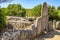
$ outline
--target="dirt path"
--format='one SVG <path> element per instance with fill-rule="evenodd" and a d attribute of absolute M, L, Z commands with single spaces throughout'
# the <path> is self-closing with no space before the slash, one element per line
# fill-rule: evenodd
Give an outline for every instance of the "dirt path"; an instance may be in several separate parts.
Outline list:
<path fill-rule="evenodd" d="M 49 32 L 49 33 L 38 37 L 33 40 L 60 40 L 60 30 L 54 30 L 56 31 Z"/>

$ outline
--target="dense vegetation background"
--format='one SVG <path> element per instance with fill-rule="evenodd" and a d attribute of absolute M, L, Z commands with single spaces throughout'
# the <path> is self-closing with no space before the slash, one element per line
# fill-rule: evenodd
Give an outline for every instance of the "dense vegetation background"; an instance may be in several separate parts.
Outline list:
<path fill-rule="evenodd" d="M 35 7 L 31 9 L 27 9 L 23 8 L 20 4 L 10 4 L 5 8 L 1 8 L 0 6 L 0 29 L 4 29 L 3 28 L 5 24 L 6 16 L 13 16 L 26 17 L 35 17 L 36 18 L 40 16 L 41 14 L 41 4 L 36 6 Z M 48 5 L 48 8 L 49 20 L 55 20 L 59 21 L 60 19 L 60 6 L 59 6 L 56 8 L 53 6 Z"/>
<path fill-rule="evenodd" d="M 0 6 L 0 10 L 3 10 L 5 12 L 0 12 L 3 14 L 7 16 L 13 16 L 26 17 L 35 17 L 35 18 L 40 16 L 41 14 L 41 4 L 36 6 L 35 7 L 31 9 L 27 9 L 23 8 L 20 4 L 10 4 L 5 8 L 1 8 Z M 60 6 L 59 6 L 56 8 L 53 6 L 48 5 L 48 8 L 49 20 L 55 20 L 53 19 L 57 20 L 60 20 Z"/>

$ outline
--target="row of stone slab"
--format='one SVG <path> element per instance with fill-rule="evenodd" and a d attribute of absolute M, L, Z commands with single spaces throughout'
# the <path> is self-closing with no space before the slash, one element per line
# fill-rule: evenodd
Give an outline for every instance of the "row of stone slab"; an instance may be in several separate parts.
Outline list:
<path fill-rule="evenodd" d="M 49 29 L 48 27 L 49 31 L 56 30 L 60 30 L 60 21 L 57 21 L 57 23 L 54 19 L 53 21 L 49 21 L 49 27 L 48 25 Z"/>

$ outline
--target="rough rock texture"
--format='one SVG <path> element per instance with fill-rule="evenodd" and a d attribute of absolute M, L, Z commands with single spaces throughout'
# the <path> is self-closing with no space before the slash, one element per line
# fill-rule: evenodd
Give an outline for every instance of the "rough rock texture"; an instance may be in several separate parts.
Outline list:
<path fill-rule="evenodd" d="M 56 23 L 56 29 L 60 29 L 60 21 L 59 21 L 57 22 Z"/>
<path fill-rule="evenodd" d="M 53 28 L 53 24 L 51 20 L 50 22 L 49 20 L 48 31 L 53 31 L 54 29 Z"/>
<path fill-rule="evenodd" d="M 3 34 L 3 38 L 1 39 L 6 40 L 30 40 L 32 35 L 31 34 L 31 30 L 20 30 L 18 31 L 10 33 L 12 32 L 6 32 Z"/>
<path fill-rule="evenodd" d="M 17 17 L 14 18 L 14 17 L 10 18 L 7 18 L 6 22 L 6 26 L 10 26 L 7 28 L 12 27 L 13 27 L 17 29 L 22 29 L 26 28 L 32 24 L 34 23 L 30 21 L 28 21 L 28 20 L 23 18 Z"/>
<path fill-rule="evenodd" d="M 36 19 L 36 24 L 35 25 L 37 28 L 37 35 L 41 35 L 43 29 L 42 24 L 42 19 L 41 21 L 42 17 L 40 17 Z"/>
<path fill-rule="evenodd" d="M 41 18 L 42 22 L 43 32 L 46 30 L 48 33 L 48 10 L 46 2 L 44 2 L 42 6 L 42 11 L 41 12 L 42 20 Z"/>
<path fill-rule="evenodd" d="M 56 20 L 53 20 L 53 28 L 55 31 L 56 27 Z"/>

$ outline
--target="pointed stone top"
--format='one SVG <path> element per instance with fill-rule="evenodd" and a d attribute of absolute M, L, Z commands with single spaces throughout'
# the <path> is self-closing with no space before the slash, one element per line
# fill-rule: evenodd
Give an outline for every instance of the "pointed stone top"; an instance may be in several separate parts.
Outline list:
<path fill-rule="evenodd" d="M 44 7 L 46 5 L 47 7 L 47 3 L 45 1 L 43 4 Z"/>
<path fill-rule="evenodd" d="M 42 6 L 41 12 L 41 16 L 47 16 L 48 14 L 48 10 L 47 3 L 45 1 Z"/>
<path fill-rule="evenodd" d="M 45 1 L 43 4 L 47 4 Z"/>

